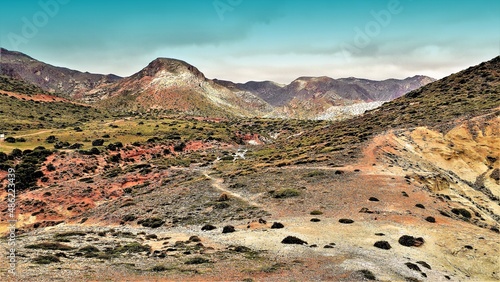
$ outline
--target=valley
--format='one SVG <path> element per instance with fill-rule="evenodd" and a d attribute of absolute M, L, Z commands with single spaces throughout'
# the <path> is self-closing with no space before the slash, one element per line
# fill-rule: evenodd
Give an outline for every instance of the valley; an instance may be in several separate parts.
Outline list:
<path fill-rule="evenodd" d="M 0 183 L 4 189 L 8 183 L 8 167 L 16 170 L 17 260 L 17 278 L 21 281 L 43 281 L 64 280 L 71 276 L 73 281 L 366 281 L 499 281 L 498 256 L 500 249 L 499 129 L 500 125 L 500 56 L 488 61 L 434 82 L 418 77 L 423 82 L 407 93 L 396 91 L 375 109 L 337 119 L 314 120 L 313 115 L 300 119 L 267 114 L 309 101 L 311 92 L 320 103 L 312 105 L 323 110 L 330 107 L 378 100 L 373 96 L 342 97 L 317 80 L 327 80 L 327 85 L 341 83 L 329 78 L 302 78 L 287 86 L 266 83 L 254 88 L 261 96 L 251 94 L 252 83 L 244 85 L 206 79 L 199 70 L 182 61 L 158 59 L 133 76 L 103 81 L 80 93 L 61 88 L 57 96 L 48 85 L 30 83 L 11 77 L 4 77 L 0 86 L 0 128 L 7 138 L 0 142 Z M 297 83 L 304 87 L 280 100 L 265 89 L 294 88 Z M 0 211 L 0 232 L 8 233 L 8 208 Z M 0 277 L 9 279 L 7 260 L 1 260 Z M 8 192 L 2 188 L 0 197 L 7 200 Z M 8 241 L 4 235 L 0 242 L 5 247 Z"/>

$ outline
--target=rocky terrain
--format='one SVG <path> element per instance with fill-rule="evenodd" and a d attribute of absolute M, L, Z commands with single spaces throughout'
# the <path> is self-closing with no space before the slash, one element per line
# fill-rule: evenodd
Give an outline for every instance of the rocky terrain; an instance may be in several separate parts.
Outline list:
<path fill-rule="evenodd" d="M 21 281 L 98 281 L 491 281 L 500 281 L 498 258 L 500 247 L 499 170 L 500 56 L 427 85 L 354 118 L 341 121 L 189 116 L 157 111 L 129 113 L 109 112 L 41 93 L 34 86 L 8 80 L 3 81 L 0 109 L 8 139 L 0 143 L 0 176 L 2 187 L 7 187 L 8 168 L 15 168 L 17 183 L 17 279 Z M 133 76 L 134 81 L 144 81 L 144 87 L 158 82 L 168 89 L 164 78 L 188 67 L 190 75 L 185 80 L 195 83 L 206 80 L 201 73 L 180 61 L 159 60 Z M 8 232 L 8 208 L 0 211 L 0 232 Z M 0 267 L 1 280 L 10 280 L 7 261 L 1 260 Z M 21 108 L 32 110 L 12 120 L 10 112 L 21 112 Z M 120 80 L 124 89 L 131 86 L 132 77 Z M 7 255 L 7 239 L 2 237 L 2 252 Z M 154 93 L 146 93 L 128 99 L 145 99 Z M 217 86 L 208 81 L 204 90 Z M 2 189 L 0 197 L 7 199 L 7 191 Z M 231 96 L 221 96 L 222 101 L 231 101 Z M 32 93 L 22 93 L 21 89 L 33 89 Z"/>

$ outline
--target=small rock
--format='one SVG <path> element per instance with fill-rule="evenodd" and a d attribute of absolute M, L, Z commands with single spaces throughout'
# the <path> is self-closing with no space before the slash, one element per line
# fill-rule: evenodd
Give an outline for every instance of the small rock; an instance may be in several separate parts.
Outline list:
<path fill-rule="evenodd" d="M 391 249 L 391 245 L 386 241 L 379 241 L 375 242 L 374 246 L 381 249 L 387 250 Z"/>
<path fill-rule="evenodd" d="M 258 222 L 261 224 L 267 224 L 267 221 L 261 218 L 259 218 Z"/>
<path fill-rule="evenodd" d="M 421 269 L 418 267 L 419 266 L 410 262 L 408 262 L 404 264 L 408 267 L 408 268 L 416 271 L 421 272 Z"/>
<path fill-rule="evenodd" d="M 191 236 L 189 239 L 189 241 L 194 242 L 199 242 L 202 240 L 197 236 Z"/>
<path fill-rule="evenodd" d="M 322 248 L 334 248 L 334 247 L 330 245 L 326 245 Z"/>
<path fill-rule="evenodd" d="M 300 239 L 296 237 L 292 236 L 287 236 L 287 237 L 283 239 L 281 243 L 284 244 L 297 244 L 302 245 L 307 244 L 307 242 Z"/>
<path fill-rule="evenodd" d="M 343 224 L 350 224 L 354 223 L 354 221 L 350 219 L 339 219 L 339 222 Z"/>
<path fill-rule="evenodd" d="M 429 216 L 425 218 L 425 220 L 431 223 L 435 223 L 436 221 L 434 217 L 430 216 Z"/>
<path fill-rule="evenodd" d="M 222 233 L 230 233 L 235 232 L 235 230 L 234 226 L 228 225 L 229 226 L 225 226 L 223 229 Z"/>
<path fill-rule="evenodd" d="M 283 224 L 278 222 L 274 222 L 272 226 L 271 225 L 271 229 L 279 229 L 284 228 L 284 225 Z"/>
<path fill-rule="evenodd" d="M 398 241 L 401 245 L 409 247 L 415 246 L 417 247 L 421 246 L 424 242 L 424 240 L 422 237 L 416 238 L 412 236 L 406 235 L 404 235 L 400 237 Z"/>
<path fill-rule="evenodd" d="M 216 227 L 212 225 L 208 224 L 204 226 L 200 229 L 203 231 L 208 231 L 216 229 Z"/>
<path fill-rule="evenodd" d="M 377 202 L 380 200 L 374 197 L 370 197 L 369 200 L 370 201 Z"/>
<path fill-rule="evenodd" d="M 229 196 L 227 194 L 223 193 L 224 194 L 221 194 L 218 200 L 220 202 L 228 201 L 229 200 Z"/>
<path fill-rule="evenodd" d="M 321 220 L 317 218 L 313 218 L 309 221 L 314 222 L 320 222 Z"/>
<path fill-rule="evenodd" d="M 415 206 L 422 209 L 425 209 L 425 206 L 421 204 L 416 204 Z"/>
<path fill-rule="evenodd" d="M 431 270 L 431 266 L 427 263 L 424 261 L 417 261 L 417 263 L 430 270 Z"/>

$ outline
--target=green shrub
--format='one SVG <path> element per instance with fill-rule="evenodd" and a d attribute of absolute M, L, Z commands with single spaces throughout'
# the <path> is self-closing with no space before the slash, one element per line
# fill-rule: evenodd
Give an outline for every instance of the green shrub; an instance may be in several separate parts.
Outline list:
<path fill-rule="evenodd" d="M 55 242 L 45 242 L 36 244 L 28 245 L 24 248 L 30 249 L 34 249 L 51 250 L 60 250 L 65 251 L 74 249 L 73 247 L 63 244 Z"/>
<path fill-rule="evenodd" d="M 33 259 L 33 262 L 37 264 L 47 264 L 60 262 L 59 258 L 53 255 L 41 255 L 43 256 L 39 256 Z"/>
<path fill-rule="evenodd" d="M 157 228 L 161 226 L 166 222 L 159 218 L 149 218 L 147 219 L 146 219 L 138 221 L 138 224 L 140 224 L 145 227 L 156 228 Z"/>
<path fill-rule="evenodd" d="M 201 264 L 210 262 L 209 260 L 202 257 L 196 257 L 192 258 L 186 261 L 185 264 L 191 265 L 194 264 Z"/>
<path fill-rule="evenodd" d="M 295 197 L 300 195 L 300 193 L 298 190 L 290 188 L 285 188 L 274 192 L 272 196 L 274 198 L 288 198 Z"/>
<path fill-rule="evenodd" d="M 143 245 L 137 242 L 133 242 L 124 246 L 120 246 L 115 248 L 114 251 L 116 253 L 124 253 L 128 252 L 130 253 L 149 252 L 151 249 L 152 248 L 148 245 Z"/>
<path fill-rule="evenodd" d="M 322 215 L 323 213 L 323 212 L 318 210 L 314 210 L 309 213 L 312 215 Z"/>

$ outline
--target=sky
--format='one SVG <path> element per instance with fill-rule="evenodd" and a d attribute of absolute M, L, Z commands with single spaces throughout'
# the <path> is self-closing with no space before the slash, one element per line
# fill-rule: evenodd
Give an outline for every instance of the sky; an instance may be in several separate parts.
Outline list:
<path fill-rule="evenodd" d="M 22 52 L 34 58 L 50 64 L 88 72 L 128 76 L 136 73 L 157 57 L 177 58 L 194 65 L 208 77 L 240 82 L 269 80 L 286 84 L 301 76 L 358 77 L 372 79 L 404 78 L 416 75 L 427 75 L 437 79 L 500 55 L 500 1 L 494 0 L 453 1 L 407 0 L 182 0 L 161 1 L 147 0 L 137 1 L 115 0 L 102 1 L 90 0 L 0 0 L 0 46 L 9 50 Z"/>

